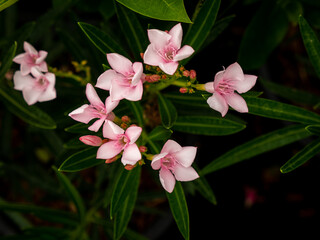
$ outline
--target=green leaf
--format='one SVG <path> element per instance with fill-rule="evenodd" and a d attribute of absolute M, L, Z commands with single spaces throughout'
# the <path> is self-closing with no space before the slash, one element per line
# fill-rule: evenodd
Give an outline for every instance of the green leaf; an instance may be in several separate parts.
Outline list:
<path fill-rule="evenodd" d="M 77 123 L 73 125 L 64 129 L 67 132 L 73 133 L 88 134 L 93 133 L 89 130 L 88 129 L 88 124 L 81 123 Z"/>
<path fill-rule="evenodd" d="M 37 216 L 42 219 L 52 222 L 55 222 L 64 224 L 75 227 L 79 225 L 79 223 L 75 215 L 65 211 L 53 209 L 42 207 L 36 206 L 29 204 L 24 204 L 8 203 L 0 201 L 0 210 L 10 211 L 14 211 L 22 213 L 31 213 Z"/>
<path fill-rule="evenodd" d="M 130 109 L 134 116 L 136 120 L 138 125 L 141 127 L 143 127 L 144 126 L 143 111 L 141 104 L 137 101 L 129 101 L 125 100 L 125 102 Z"/>
<path fill-rule="evenodd" d="M 291 125 L 291 126 L 276 130 L 253 139 L 232 149 L 226 153 L 222 155 L 210 163 L 201 170 L 200 175 L 203 176 L 207 174 L 232 165 L 251 158 L 261 154 L 281 147 L 302 139 L 306 138 L 311 135 L 305 129 L 305 125 Z"/>
<path fill-rule="evenodd" d="M 171 211 L 177 225 L 182 235 L 186 240 L 189 239 L 189 232 L 190 234 L 189 227 L 189 215 L 188 208 L 183 189 L 180 182 L 176 181 L 175 187 L 172 193 L 170 193 L 166 192 L 167 198 L 168 199 Z"/>
<path fill-rule="evenodd" d="M 171 103 L 172 102 L 163 96 L 163 95 L 159 93 L 158 96 L 158 100 L 159 110 L 163 126 L 168 129 L 172 127 L 174 124 L 177 118 L 177 112 L 175 106 Z"/>
<path fill-rule="evenodd" d="M 309 144 L 296 154 L 281 167 L 280 170 L 283 173 L 287 173 L 292 171 L 302 165 L 310 159 L 320 152 L 320 137 Z"/>
<path fill-rule="evenodd" d="M 127 185 L 130 185 L 130 188 L 125 188 L 127 189 L 123 192 L 114 192 L 114 194 L 121 194 L 117 200 L 118 200 L 117 207 L 118 208 L 115 214 L 114 219 L 114 239 L 116 240 L 120 239 L 126 230 L 129 222 L 131 218 L 134 208 L 137 197 L 138 189 L 140 181 L 141 167 L 140 168 L 139 166 L 128 172 L 132 172 L 131 175 L 132 175 L 129 180 L 133 182 L 127 182 L 126 186 Z M 122 185 L 122 182 L 118 182 L 118 185 Z M 128 170 L 123 170 L 126 171 Z M 111 206 L 112 208 L 112 203 Z"/>
<path fill-rule="evenodd" d="M 18 1 L 19 0 L 0 0 L 0 12 L 12 5 Z"/>
<path fill-rule="evenodd" d="M 138 166 L 133 169 L 129 171 L 123 168 L 122 168 L 118 178 L 116 181 L 113 191 L 111 199 L 110 212 L 110 218 L 112 219 L 118 211 L 122 208 L 126 198 L 134 191 L 136 190 L 139 183 L 140 176 L 141 172 L 141 167 Z"/>
<path fill-rule="evenodd" d="M 171 136 L 173 130 L 167 129 L 161 126 L 156 126 L 148 135 L 148 140 L 155 141 L 160 141 L 158 140 L 165 141 Z"/>
<path fill-rule="evenodd" d="M 127 56 L 127 52 L 123 50 L 121 46 L 108 35 L 96 27 L 90 24 L 81 22 L 78 22 L 78 24 L 82 30 L 89 39 L 104 55 L 107 53 L 118 53 L 122 55 Z"/>
<path fill-rule="evenodd" d="M 320 136 L 320 125 L 310 125 L 306 127 L 306 130 L 310 133 L 315 135 Z"/>
<path fill-rule="evenodd" d="M 209 35 L 212 28 L 213 28 L 219 9 L 221 0 L 211 0 L 209 1 L 205 1 L 202 6 L 200 10 L 197 14 L 192 25 L 191 25 L 186 34 L 183 41 L 183 45 L 187 44 L 188 45 L 192 46 L 196 53 L 199 50 Z M 185 61 L 183 61 L 183 66 L 185 63 Z"/>
<path fill-rule="evenodd" d="M 0 78 L 1 82 L 3 77 L 4 77 L 6 73 L 10 68 L 12 64 L 12 60 L 14 57 L 16 53 L 17 46 L 17 42 L 14 42 L 14 43 L 9 49 L 6 53 L 4 57 L 1 59 Z"/>
<path fill-rule="evenodd" d="M 264 64 L 271 53 L 278 45 L 282 40 L 285 36 L 288 28 L 288 20 L 286 14 L 284 10 L 277 1 L 264 0 L 252 19 L 245 32 L 240 45 L 238 60 L 239 64 L 245 69 L 256 69 L 260 67 Z"/>
<path fill-rule="evenodd" d="M 146 31 L 141 25 L 135 13 L 129 10 L 120 4 L 116 4 L 116 11 L 118 19 L 119 22 L 125 37 L 130 48 L 133 54 L 135 59 L 140 61 L 141 59 L 140 53 L 144 53 L 145 50 L 147 46 L 148 41 Z"/>
<path fill-rule="evenodd" d="M 195 189 L 206 199 L 211 203 L 215 205 L 217 205 L 217 201 L 215 195 L 212 190 L 209 183 L 208 182 L 205 178 L 204 176 L 199 176 L 201 177 L 197 179 L 192 182 L 195 186 Z"/>
<path fill-rule="evenodd" d="M 246 127 L 244 124 L 240 123 L 227 119 L 219 117 L 207 116 L 179 116 L 173 127 L 174 130 L 187 133 L 203 135 L 214 136 L 219 136 L 233 134 L 242 130 Z"/>
<path fill-rule="evenodd" d="M 67 172 L 75 172 L 83 170 L 103 163 L 106 161 L 103 159 L 98 159 L 96 158 L 97 148 L 93 147 L 94 148 L 88 148 L 75 153 L 66 159 L 61 165 L 58 170 L 60 171 Z"/>
<path fill-rule="evenodd" d="M 320 115 L 302 108 L 296 106 L 275 101 L 261 98 L 244 97 L 247 103 L 249 111 L 252 114 L 270 118 L 277 119 L 294 122 L 310 124 L 314 124 L 320 123 Z"/>
<path fill-rule="evenodd" d="M 64 188 L 69 196 L 69 197 L 75 205 L 77 209 L 77 210 L 80 220 L 84 220 L 86 210 L 85 207 L 83 200 L 80 195 L 76 188 L 74 187 L 70 181 L 64 174 L 57 170 L 57 168 L 53 166 L 53 168 L 56 173 L 59 180 L 61 184 Z"/>
<path fill-rule="evenodd" d="M 300 16 L 299 19 L 300 32 L 303 40 L 304 45 L 309 56 L 311 62 L 313 66 L 318 77 L 320 78 L 320 42 L 317 36 L 311 27 L 308 23 L 304 18 L 303 16 Z"/>
<path fill-rule="evenodd" d="M 117 1 L 133 11 L 145 16 L 161 20 L 172 21 L 191 23 L 191 21 L 189 18 L 185 9 L 183 0 L 134 0 L 136 1 L 128 0 L 117 0 Z"/>

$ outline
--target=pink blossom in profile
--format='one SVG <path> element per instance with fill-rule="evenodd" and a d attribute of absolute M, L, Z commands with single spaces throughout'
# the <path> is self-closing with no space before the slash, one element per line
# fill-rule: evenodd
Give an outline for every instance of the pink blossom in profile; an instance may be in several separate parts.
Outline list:
<path fill-rule="evenodd" d="M 167 192 L 171 193 L 174 188 L 176 180 L 181 181 L 191 181 L 196 179 L 200 176 L 198 174 L 191 165 L 195 159 L 197 148 L 190 146 L 182 147 L 176 142 L 172 140 L 168 140 L 164 145 L 160 153 L 154 156 L 151 165 L 154 170 L 158 170 L 160 169 L 159 173 L 160 181 L 163 187 Z"/>
<path fill-rule="evenodd" d="M 86 95 L 88 100 L 91 104 L 85 104 L 68 114 L 72 118 L 77 121 L 87 124 L 93 119 L 99 118 L 87 129 L 97 132 L 107 118 L 108 119 L 113 120 L 115 116 L 112 111 L 117 105 L 118 105 L 119 101 L 112 101 L 110 97 L 106 98 L 105 103 L 102 102 L 99 97 L 93 86 L 89 82 L 86 86 Z"/>
<path fill-rule="evenodd" d="M 154 66 L 158 66 L 164 72 L 172 76 L 176 71 L 179 65 L 179 61 L 189 57 L 193 54 L 194 50 L 191 46 L 187 45 L 181 46 L 183 32 L 182 27 L 180 23 L 177 23 L 169 32 L 153 29 L 148 30 L 148 35 L 150 43 L 146 50 L 144 54 L 144 63 L 150 65 Z"/>
<path fill-rule="evenodd" d="M 246 103 L 244 99 L 240 95 L 234 92 L 236 91 L 241 94 L 246 92 L 252 88 L 255 84 L 258 76 L 244 74 L 242 69 L 240 65 L 236 62 L 227 67 L 226 69 L 217 73 L 213 82 L 209 82 L 205 84 L 205 90 L 210 93 L 213 93 L 213 95 L 207 99 L 207 102 L 211 108 L 215 110 L 220 112 L 223 118 L 225 116 L 228 110 L 228 105 L 237 111 L 243 113 L 248 112 L 248 108 Z"/>
<path fill-rule="evenodd" d="M 20 74 L 24 76 L 29 74 L 30 73 L 32 68 L 36 68 L 40 71 L 43 72 L 47 72 L 48 70 L 47 64 L 44 60 L 46 57 L 48 53 L 45 51 L 41 50 L 38 52 L 32 45 L 27 42 L 24 42 L 24 47 L 25 53 L 22 53 L 13 58 L 13 62 L 20 64 Z"/>
<path fill-rule="evenodd" d="M 142 157 L 138 147 L 135 143 L 140 136 L 141 132 L 142 132 L 142 128 L 138 126 L 132 125 L 125 130 L 120 127 L 111 121 L 107 120 L 106 121 L 103 127 L 103 137 L 109 139 L 109 141 L 105 143 L 100 146 L 97 152 L 97 159 L 110 159 L 116 156 L 122 152 L 122 156 L 121 161 L 124 165 L 135 165 Z"/>
<path fill-rule="evenodd" d="M 82 136 L 78 139 L 82 142 L 87 145 L 92 146 L 101 146 L 103 142 L 103 141 L 100 137 L 93 135 L 84 135 L 86 136 Z"/>
<path fill-rule="evenodd" d="M 107 59 L 112 69 L 106 71 L 100 75 L 95 86 L 102 89 L 110 91 L 110 96 L 113 101 L 118 101 L 122 99 L 126 99 L 132 101 L 137 101 L 141 100 L 143 92 L 143 76 L 144 78 L 143 70 L 143 66 L 141 62 L 136 62 L 132 63 L 130 60 L 123 56 L 116 53 L 107 54 Z"/>
<path fill-rule="evenodd" d="M 16 71 L 13 77 L 14 89 L 22 91 L 24 98 L 28 105 L 31 105 L 37 102 L 41 102 L 48 101 L 52 100 L 56 98 L 55 81 L 55 75 L 52 73 L 43 73 L 39 72 L 36 68 L 32 68 L 31 71 L 32 75 L 23 75 L 20 71 Z"/>

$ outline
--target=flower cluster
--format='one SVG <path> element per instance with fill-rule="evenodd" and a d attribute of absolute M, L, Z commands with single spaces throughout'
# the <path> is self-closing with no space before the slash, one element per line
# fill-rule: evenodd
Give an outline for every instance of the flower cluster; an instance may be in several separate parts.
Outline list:
<path fill-rule="evenodd" d="M 47 55 L 47 51 L 37 51 L 32 45 L 27 42 L 24 42 L 24 47 L 25 53 L 18 54 L 13 60 L 14 62 L 20 64 L 20 71 L 16 71 L 13 77 L 14 85 L 14 89 L 22 91 L 25 100 L 27 104 L 31 105 L 37 102 L 42 102 L 51 100 L 56 98 L 55 81 L 55 74 L 48 72 L 48 68 L 45 59 Z"/>

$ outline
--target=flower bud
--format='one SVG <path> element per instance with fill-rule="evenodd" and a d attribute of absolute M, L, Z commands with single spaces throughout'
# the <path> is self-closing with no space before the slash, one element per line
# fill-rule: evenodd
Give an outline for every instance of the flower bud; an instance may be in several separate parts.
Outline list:
<path fill-rule="evenodd" d="M 152 82 L 156 82 L 160 80 L 160 76 L 156 74 L 154 74 L 150 76 L 150 81 Z"/>
<path fill-rule="evenodd" d="M 91 135 L 84 135 L 86 136 L 82 136 L 78 139 L 82 142 L 87 145 L 94 146 L 100 146 L 103 142 L 101 138 L 97 136 Z"/>
<path fill-rule="evenodd" d="M 195 79 L 196 77 L 196 71 L 194 70 L 190 70 L 190 79 Z"/>
<path fill-rule="evenodd" d="M 184 87 L 182 87 L 179 89 L 180 93 L 187 93 L 188 91 L 188 89 Z"/>
<path fill-rule="evenodd" d="M 136 167 L 134 166 L 136 165 L 132 165 L 129 164 L 125 165 L 124 169 L 125 168 L 127 170 L 131 170 Z"/>
<path fill-rule="evenodd" d="M 122 116 L 121 119 L 122 122 L 129 123 L 131 120 L 128 116 L 124 115 L 126 116 Z"/>
<path fill-rule="evenodd" d="M 108 164 L 114 162 L 118 159 L 118 156 L 115 156 L 115 157 L 108 159 L 105 160 L 105 163 Z"/>
<path fill-rule="evenodd" d="M 147 151 L 147 147 L 145 146 L 140 146 L 139 149 L 139 151 L 144 153 L 145 152 Z"/>
<path fill-rule="evenodd" d="M 190 75 L 190 71 L 186 70 L 184 70 L 182 74 L 184 75 L 182 76 L 189 77 Z"/>

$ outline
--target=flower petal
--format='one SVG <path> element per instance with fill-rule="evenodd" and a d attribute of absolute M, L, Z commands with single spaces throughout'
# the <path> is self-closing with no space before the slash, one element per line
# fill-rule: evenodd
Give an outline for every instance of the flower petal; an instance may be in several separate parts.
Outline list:
<path fill-rule="evenodd" d="M 171 36 L 170 42 L 175 45 L 173 46 L 176 47 L 178 49 L 180 49 L 182 40 L 183 33 L 183 29 L 182 28 L 181 23 L 176 24 L 173 28 L 172 26 L 172 28 L 169 32 L 169 36 L 170 34 Z"/>
<path fill-rule="evenodd" d="M 162 168 L 161 168 L 159 172 L 160 181 L 163 187 L 167 192 L 171 193 L 173 191 L 175 184 L 176 181 L 174 176 L 173 175 L 169 170 Z"/>
<path fill-rule="evenodd" d="M 107 159 L 112 158 L 119 154 L 122 150 L 122 148 L 118 146 L 117 142 L 115 141 L 110 141 L 105 143 L 100 146 L 97 152 L 97 159 Z"/>
<path fill-rule="evenodd" d="M 24 62 L 26 57 L 27 53 L 22 53 L 14 57 L 12 61 L 18 64 L 20 64 Z"/>
<path fill-rule="evenodd" d="M 190 46 L 188 45 L 184 45 L 177 53 L 174 57 L 173 60 L 175 61 L 179 61 L 189 57 L 194 53 L 194 49 Z"/>
<path fill-rule="evenodd" d="M 24 49 L 27 53 L 37 55 L 38 53 L 36 49 L 29 43 L 25 41 L 24 42 Z"/>
<path fill-rule="evenodd" d="M 70 113 L 68 114 L 71 118 L 75 120 L 86 124 L 94 118 L 96 117 L 92 109 L 88 104 L 85 104 L 80 107 L 74 110 Z"/>
<path fill-rule="evenodd" d="M 33 66 L 34 65 L 32 65 L 28 63 L 23 62 L 20 66 L 21 74 L 24 75 L 24 76 L 29 74 L 30 73 Z"/>
<path fill-rule="evenodd" d="M 123 74 L 121 75 L 127 76 L 127 73 L 131 73 L 132 71 L 132 63 L 130 60 L 123 56 L 119 54 L 115 53 L 109 53 L 111 54 L 107 54 L 107 58 L 110 65 L 112 69 L 113 69 L 117 72 Z"/>
<path fill-rule="evenodd" d="M 110 96 L 106 98 L 105 103 L 106 112 L 107 114 L 110 113 L 118 106 L 119 102 L 120 101 L 112 101 Z"/>
<path fill-rule="evenodd" d="M 156 170 L 160 169 L 161 165 L 161 159 L 167 155 L 169 153 L 164 152 L 159 154 L 154 155 L 151 163 L 151 167 L 155 170 Z"/>
<path fill-rule="evenodd" d="M 138 101 L 142 99 L 143 91 L 143 84 L 141 80 L 136 86 L 128 87 L 127 90 L 126 94 L 124 98 L 131 101 Z"/>
<path fill-rule="evenodd" d="M 55 88 L 51 87 L 49 87 L 39 96 L 38 101 L 41 102 L 48 101 L 52 100 L 56 98 L 56 92 Z"/>
<path fill-rule="evenodd" d="M 182 148 L 178 143 L 173 140 L 171 140 L 169 139 L 164 145 L 161 151 L 161 153 L 165 152 L 166 153 L 173 153 L 179 151 L 183 150 L 182 149 Z"/>
<path fill-rule="evenodd" d="M 159 63 L 159 66 L 162 71 L 170 75 L 173 75 L 176 71 L 178 67 L 179 63 L 177 62 L 167 62 L 169 63 L 163 62 L 165 63 Z"/>
<path fill-rule="evenodd" d="M 212 96 L 207 99 L 207 102 L 211 108 L 221 113 L 221 114 L 223 118 L 226 114 L 228 110 L 228 105 L 225 99 L 218 93 L 214 93 Z"/>
<path fill-rule="evenodd" d="M 116 140 L 118 135 L 120 134 L 124 134 L 124 130 L 120 127 L 111 121 L 107 120 L 106 120 L 104 125 L 103 128 L 103 134 L 104 138 L 113 139 L 111 140 Z"/>
<path fill-rule="evenodd" d="M 196 179 L 200 177 L 199 176 L 198 173 L 193 169 L 195 168 L 189 167 L 185 167 L 181 165 L 177 164 L 174 168 L 174 174 L 175 178 L 179 181 L 191 181 Z"/>
<path fill-rule="evenodd" d="M 100 99 L 98 95 L 93 86 L 89 83 L 86 86 L 86 95 L 88 100 L 92 106 L 98 107 L 104 109 L 105 107 L 103 103 Z"/>
<path fill-rule="evenodd" d="M 244 93 L 248 91 L 255 85 L 257 78 L 257 76 L 253 75 L 249 75 L 245 74 L 244 76 L 244 80 L 242 81 L 235 81 L 234 84 L 235 90 L 239 93 Z"/>
<path fill-rule="evenodd" d="M 155 48 L 157 50 L 163 49 L 168 43 L 171 38 L 171 35 L 163 31 L 155 29 L 149 29 L 148 32 L 148 37 L 150 42 Z"/>
<path fill-rule="evenodd" d="M 97 132 L 100 128 L 103 123 L 104 123 L 105 119 L 106 118 L 101 118 L 99 119 L 92 124 L 88 129 L 91 131 Z"/>
<path fill-rule="evenodd" d="M 149 44 L 144 54 L 143 60 L 144 58 L 144 63 L 150 65 L 154 66 L 158 66 L 160 64 L 158 63 L 163 63 L 165 62 L 163 58 L 158 54 L 156 49 L 155 49 L 154 45 L 150 44 Z"/>
<path fill-rule="evenodd" d="M 183 148 L 179 151 L 171 154 L 175 157 L 175 158 L 182 166 L 186 167 L 190 167 L 194 160 L 196 155 L 197 149 L 197 147 L 188 146 L 186 147 L 181 147 Z"/>
<path fill-rule="evenodd" d="M 44 61 L 44 60 L 47 56 L 48 52 L 42 50 L 40 51 L 39 52 L 39 57 L 36 59 L 35 64 L 39 64 Z"/>
<path fill-rule="evenodd" d="M 130 88 L 130 86 L 126 86 L 122 84 L 118 81 L 114 79 L 112 81 L 112 87 L 110 89 L 110 96 L 112 101 L 119 101 L 127 97 L 128 94 L 127 94 Z"/>
<path fill-rule="evenodd" d="M 130 142 L 130 144 L 135 143 L 138 138 L 140 137 L 142 130 L 142 128 L 138 126 L 131 126 L 125 131 L 125 135 L 129 138 Z"/>
<path fill-rule="evenodd" d="M 139 149 L 136 144 L 130 144 L 124 149 L 121 161 L 124 164 L 122 165 L 127 165 L 127 164 L 131 165 L 135 165 L 137 161 L 139 161 L 141 158 L 142 157 L 140 152 Z"/>
<path fill-rule="evenodd" d="M 119 74 L 115 71 L 111 69 L 109 69 L 103 73 L 98 77 L 97 82 L 95 86 L 101 89 L 107 90 L 109 91 L 111 87 L 111 83 L 113 79 L 122 78 L 122 75 Z"/>
<path fill-rule="evenodd" d="M 244 79 L 244 74 L 242 69 L 240 65 L 236 62 L 227 67 L 224 73 L 224 79 L 229 80 L 234 80 L 243 81 Z"/>
<path fill-rule="evenodd" d="M 23 94 L 23 96 L 28 105 L 31 105 L 37 102 L 39 97 L 42 93 L 42 91 L 40 91 L 37 89 L 31 87 L 27 87 L 22 90 Z"/>
<path fill-rule="evenodd" d="M 28 87 L 32 87 L 34 85 L 35 79 L 29 75 L 25 76 L 22 75 L 20 71 L 16 71 L 13 77 L 14 85 L 14 89 L 19 90 L 23 90 L 23 88 Z"/>
<path fill-rule="evenodd" d="M 136 86 L 141 80 L 142 75 L 143 71 L 143 66 L 141 62 L 136 62 L 134 63 L 133 64 L 133 69 L 134 73 L 135 73 L 133 78 L 132 79 L 131 85 L 134 86 Z"/>
<path fill-rule="evenodd" d="M 214 82 L 209 82 L 205 83 L 205 90 L 210 93 L 214 93 L 215 89 L 214 88 Z"/>
<path fill-rule="evenodd" d="M 235 93 L 233 94 L 227 95 L 225 98 L 228 104 L 235 110 L 242 113 L 247 112 L 248 112 L 248 108 L 246 103 L 244 99 L 239 95 Z"/>

